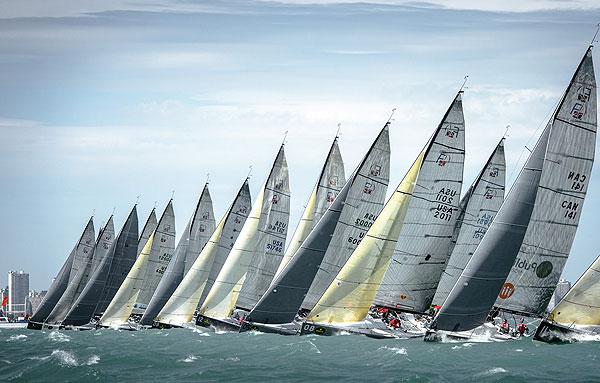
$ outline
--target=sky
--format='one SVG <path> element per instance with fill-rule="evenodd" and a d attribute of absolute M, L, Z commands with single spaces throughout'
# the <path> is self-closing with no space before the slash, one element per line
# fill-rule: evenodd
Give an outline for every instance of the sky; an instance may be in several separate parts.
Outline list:
<path fill-rule="evenodd" d="M 295 228 L 340 123 L 340 149 L 349 175 L 396 107 L 390 134 L 392 153 L 390 189 L 397 185 L 436 127 L 467 75 L 463 102 L 466 124 L 466 155 L 463 194 L 509 125 L 506 147 L 508 184 L 513 182 L 530 149 L 553 110 L 593 36 L 600 17 L 600 4 L 596 1 L 371 1 L 266 1 L 210 0 L 199 3 L 183 0 L 161 1 L 0 1 L 0 199 L 4 205 L 0 227 L 0 287 L 9 269 L 30 272 L 30 287 L 38 291 L 47 288 L 78 239 L 92 213 L 97 232 L 113 211 L 117 232 L 139 196 L 138 212 L 141 226 L 154 205 L 160 214 L 173 194 L 178 237 L 193 211 L 207 178 L 217 219 L 221 218 L 252 166 L 250 187 L 254 199 L 264 181 L 285 134 L 292 200 L 290 227 Z M 595 166 L 577 235 L 563 277 L 574 282 L 599 254 L 594 242 L 600 202 L 600 170 Z"/>

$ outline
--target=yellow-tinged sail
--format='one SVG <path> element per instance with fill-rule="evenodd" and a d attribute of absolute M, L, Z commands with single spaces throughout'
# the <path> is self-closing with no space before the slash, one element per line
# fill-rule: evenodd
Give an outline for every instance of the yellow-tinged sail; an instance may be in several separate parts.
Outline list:
<path fill-rule="evenodd" d="M 219 242 L 227 216 L 227 214 L 221 221 L 205 246 L 193 264 L 191 268 L 158 315 L 156 320 L 162 323 L 180 325 L 191 321 L 198 304 L 207 281 L 209 272 L 217 251 Z"/>
<path fill-rule="evenodd" d="M 237 239 L 231 252 L 217 277 L 200 310 L 200 314 L 212 318 L 219 319 L 228 317 L 236 304 L 241 289 L 248 270 L 248 265 L 252 258 L 258 235 L 258 227 L 262 209 L 265 188 L 263 187 Z"/>
<path fill-rule="evenodd" d="M 125 323 L 128 319 L 133 309 L 141 287 L 148 263 L 148 258 L 152 245 L 154 237 L 154 232 L 148 240 L 142 251 L 122 284 L 102 316 L 99 321 L 99 325 L 110 327 Z"/>
<path fill-rule="evenodd" d="M 368 232 L 309 315 L 307 320 L 316 323 L 340 323 L 359 322 L 365 318 L 372 304 L 386 272 L 394 251 L 417 179 L 423 158 L 421 153 Z"/>
<path fill-rule="evenodd" d="M 548 317 L 549 322 L 550 321 L 569 326 L 573 325 L 590 326 L 600 326 L 600 256 L 595 261 L 553 310 Z"/>
<path fill-rule="evenodd" d="M 320 184 L 317 184 L 314 189 L 312 194 L 305 209 L 299 224 L 295 232 L 283 258 L 273 279 L 274 281 L 280 273 L 285 267 L 287 265 L 313 228 L 313 222 L 315 213 L 317 192 Z"/>

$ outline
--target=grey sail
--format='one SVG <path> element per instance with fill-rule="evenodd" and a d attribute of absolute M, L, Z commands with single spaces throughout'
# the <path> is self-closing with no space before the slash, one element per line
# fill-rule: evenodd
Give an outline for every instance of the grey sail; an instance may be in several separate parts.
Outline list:
<path fill-rule="evenodd" d="M 251 201 L 251 195 L 247 178 L 239 191 L 227 215 L 224 219 L 224 223 L 222 233 L 219 238 L 216 252 L 213 262 L 209 262 L 209 273 L 206 282 L 199 300 L 198 306 L 202 304 L 206 298 L 225 262 L 234 244 L 237 239 L 250 211 Z"/>
<path fill-rule="evenodd" d="M 452 240 L 455 224 L 458 217 L 458 205 L 462 186 L 465 148 L 465 128 L 462 105 L 462 90 L 456 96 L 438 126 L 425 150 L 425 154 L 413 193 L 391 261 L 375 300 L 375 304 L 397 308 L 406 311 L 422 313 L 428 311 L 453 245 Z"/>
<path fill-rule="evenodd" d="M 338 221 L 333 232 L 332 238 L 322 259 L 314 277 L 308 275 L 313 280 L 301 306 L 304 309 L 311 310 L 321 297 L 362 239 L 379 214 L 383 206 L 389 181 L 390 165 L 389 121 L 381 130 L 364 159 L 351 178 L 351 184 Z"/>
<path fill-rule="evenodd" d="M 590 179 L 595 152 L 597 119 L 597 96 L 591 47 L 586 53 L 567 90 L 553 120 L 546 156 L 535 207 L 522 245 L 506 281 L 506 285 L 513 293 L 499 295 L 494 305 L 502 310 L 520 313 L 531 316 L 542 316 L 558 283 L 576 233 Z"/>
<path fill-rule="evenodd" d="M 248 268 L 236 305 L 241 308 L 249 310 L 256 304 L 269 286 L 283 258 L 287 236 L 289 220 L 290 204 L 289 173 L 283 144 L 279 151 L 265 185 L 261 211 L 258 228 L 258 239 L 251 259 Z"/>
<path fill-rule="evenodd" d="M 72 279 L 64 293 L 55 307 L 47 319 L 47 323 L 52 323 L 56 324 L 62 322 L 66 315 L 85 287 L 92 273 L 92 269 L 93 259 L 97 257 L 103 258 L 110 248 L 114 239 L 114 228 L 112 215 L 105 226 L 99 234 L 94 248 L 89 252 L 84 264 L 78 271 L 76 276 Z"/>
<path fill-rule="evenodd" d="M 297 226 L 277 271 L 276 276 L 280 274 L 283 269 L 291 259 L 309 234 L 333 202 L 341 189 L 345 183 L 345 177 L 344 166 L 338 143 L 338 137 L 336 136 L 332 144 L 316 184 L 310 196 L 302 216 Z"/>
<path fill-rule="evenodd" d="M 154 238 L 141 284 L 139 293 L 135 302 L 132 314 L 143 314 L 164 274 L 173 254 L 175 246 L 175 221 L 172 200 L 170 200 L 165 209 L 159 221 L 154 234 Z"/>
<path fill-rule="evenodd" d="M 70 284 L 81 268 L 83 268 L 93 253 L 94 246 L 95 240 L 95 232 L 92 220 L 91 218 L 87 225 L 82 238 L 83 242 L 78 248 L 75 254 L 69 276 L 69 282 Z"/>
<path fill-rule="evenodd" d="M 80 326 L 89 323 L 94 314 L 102 312 L 98 308 L 105 307 L 104 303 L 112 298 L 111 294 L 112 290 L 117 291 L 112 287 L 126 276 L 129 268 L 133 265 L 137 253 L 138 231 L 138 223 L 136 206 L 134 206 L 116 240 L 112 245 L 109 252 L 100 263 L 98 267 L 92 275 L 79 297 L 75 302 L 62 322 L 63 325 Z"/>
<path fill-rule="evenodd" d="M 441 305 L 449 294 L 484 235 L 504 200 L 505 178 L 506 168 L 504 150 L 504 137 L 497 146 L 476 179 L 460 202 L 459 207 L 460 214 L 455 227 L 455 244 L 433 299 L 433 305 Z"/>
<path fill-rule="evenodd" d="M 432 327 L 439 330 L 452 331 L 472 330 L 484 323 L 507 276 L 522 243 L 533 209 L 538 188 L 550 131 L 550 124 L 547 125 L 496 216 L 470 260 L 436 316 Z"/>
<path fill-rule="evenodd" d="M 57 275 L 52 282 L 45 296 L 40 305 L 34 314 L 30 319 L 30 322 L 37 323 L 44 323 L 67 288 L 74 258 L 78 248 L 85 241 L 84 236 L 93 219 L 90 218 L 81 236 Z M 29 326 L 27 327 L 34 328 L 33 326 Z"/>
<path fill-rule="evenodd" d="M 182 280 L 187 271 L 191 267 L 190 262 L 193 263 L 210 238 L 215 229 L 215 222 L 212 202 L 208 188 L 208 183 L 204 187 L 195 210 L 183 233 L 166 270 L 155 291 L 140 321 L 141 325 L 151 325 L 154 319 L 166 303 Z"/>
<path fill-rule="evenodd" d="M 112 214 L 107 223 L 101 233 L 99 234 L 98 239 L 94 253 L 90 270 L 89 275 L 90 276 L 94 273 L 98 266 L 104 258 L 108 253 L 114 241 L 115 237 L 115 232 L 113 218 Z"/>
<path fill-rule="evenodd" d="M 146 245 L 150 237 L 157 227 L 158 223 L 156 216 L 155 207 L 151 211 L 138 240 L 138 254 L 135 256 L 139 256 L 139 255 Z"/>

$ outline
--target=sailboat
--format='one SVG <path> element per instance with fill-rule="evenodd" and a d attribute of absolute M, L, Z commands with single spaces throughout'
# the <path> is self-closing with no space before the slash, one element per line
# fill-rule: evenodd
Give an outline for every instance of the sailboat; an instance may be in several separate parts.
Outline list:
<path fill-rule="evenodd" d="M 331 146 L 316 184 L 310 196 L 307 204 L 284 256 L 275 275 L 275 279 L 281 272 L 289 262 L 309 234 L 314 228 L 338 195 L 342 187 L 345 183 L 345 176 L 344 165 L 338 143 L 338 137 L 337 134 Z"/>
<path fill-rule="evenodd" d="M 500 305 L 500 309 L 516 307 L 518 312 L 536 313 L 544 310 L 548 302 L 546 296 L 554 291 L 556 285 L 553 275 L 561 272 L 571 247 L 583 205 L 593 162 L 596 137 L 596 86 L 590 45 L 581 61 L 558 106 L 543 132 L 499 211 L 465 269 L 435 318 L 425 340 L 437 340 L 449 337 L 464 339 L 480 334 L 493 340 L 497 338 L 494 327 L 485 322 L 498 297 L 505 300 L 515 295 L 520 299 L 512 301 L 514 306 Z M 522 269 L 519 279 L 507 281 L 507 277 L 516 268 Z M 525 264 L 523 256 L 530 260 L 535 256 L 535 266 L 531 263 Z M 527 285 L 535 286 L 536 294 Z"/>
<path fill-rule="evenodd" d="M 391 261 L 374 301 L 376 305 L 406 312 L 422 314 L 428 311 L 453 245 L 452 240 L 455 225 L 458 218 L 458 207 L 462 184 L 465 150 L 465 128 L 462 103 L 462 88 L 452 102 L 423 152 L 423 160 L 407 213 L 403 220 L 402 227 Z"/>
<path fill-rule="evenodd" d="M 207 182 L 204 187 L 195 210 L 187 225 L 168 266 L 153 295 L 140 321 L 140 325 L 147 326 L 152 325 L 154 319 L 178 286 L 187 272 L 209 240 L 215 229 L 215 221 L 212 200 L 209 191 Z"/>
<path fill-rule="evenodd" d="M 158 224 L 158 221 L 156 217 L 156 207 L 153 207 L 146 221 L 138 240 L 138 253 L 136 259 L 140 255 L 142 250 L 146 245 L 152 234 L 155 231 Z"/>
<path fill-rule="evenodd" d="M 143 314 L 161 278 L 165 271 L 174 249 L 175 226 L 172 200 L 170 200 L 165 209 L 154 232 L 150 237 L 146 244 L 99 320 L 98 325 L 104 327 L 122 328 L 132 314 Z"/>
<path fill-rule="evenodd" d="M 351 253 L 359 241 L 354 239 L 362 238 L 368 227 L 379 213 L 384 200 L 389 176 L 390 157 L 389 136 L 389 120 L 381 130 L 362 160 L 333 202 L 285 267 L 275 279 L 269 289 L 245 319 L 240 331 L 257 330 L 287 334 L 296 334 L 300 329 L 300 322 L 294 320 L 302 305 L 309 290 L 326 263 L 330 270 L 347 258 L 346 253 Z"/>
<path fill-rule="evenodd" d="M 28 329 L 42 329 L 43 325 L 69 285 L 70 274 L 72 270 L 73 263 L 77 253 L 83 254 L 84 250 L 89 251 L 94 249 L 90 245 L 94 240 L 93 216 L 88 221 L 79 239 L 55 278 L 51 284 L 45 296 L 40 305 L 34 314 L 30 319 L 27 326 Z"/>
<path fill-rule="evenodd" d="M 250 309 L 254 306 L 252 302 L 259 293 L 261 288 L 267 288 L 283 256 L 289 216 L 289 183 L 288 168 L 284 150 L 284 143 L 279 150 L 268 177 L 230 253 L 200 309 L 196 323 L 205 327 L 221 327 L 228 330 L 238 330 L 239 326 L 238 321 L 230 317 L 238 302 L 238 298 L 243 297 L 241 304 L 248 305 Z M 244 286 L 248 287 L 243 296 Z"/>
<path fill-rule="evenodd" d="M 549 343 L 594 340 L 600 340 L 600 255 L 585 272 L 544 320 L 539 325 L 533 339 Z"/>
<path fill-rule="evenodd" d="M 190 269 L 157 316 L 153 325 L 160 328 L 182 327 L 191 321 L 197 307 L 203 302 L 202 295 L 208 286 L 213 284 L 234 244 L 237 239 L 250 211 L 251 201 L 248 178 L 246 178 L 231 205 L 210 238 L 207 244 L 202 250 Z M 209 277 L 214 274 L 212 281 Z"/>
<path fill-rule="evenodd" d="M 107 300 L 112 299 L 113 291 L 116 291 L 114 285 L 120 285 L 134 262 L 137 253 L 138 231 L 137 206 L 135 204 L 117 238 L 111 246 L 109 252 L 101 261 L 83 290 L 61 323 L 61 325 L 70 328 L 78 328 L 88 325 L 94 316 L 102 313 L 101 306 Z"/>
<path fill-rule="evenodd" d="M 506 165 L 504 151 L 504 136 L 496 147 L 476 179 L 459 203 L 459 214 L 453 237 L 454 247 L 451 254 L 433 299 L 433 304 L 437 306 L 442 304 L 455 284 L 498 211 L 504 199 Z"/>
<path fill-rule="evenodd" d="M 100 232 L 94 248 L 86 254 L 88 255 L 84 263 L 79 269 L 75 277 L 71 281 L 59 301 L 46 320 L 46 324 L 60 324 L 67 314 L 73 304 L 77 299 L 83 290 L 88 281 L 92 273 L 92 267 L 94 258 L 102 258 L 107 254 L 114 239 L 114 228 L 112 214 L 105 226 Z"/>
<path fill-rule="evenodd" d="M 461 90 L 454 99 L 450 107 L 427 144 L 418 156 L 405 176 L 361 242 L 310 313 L 302 327 L 302 334 L 332 335 L 343 332 L 360 334 L 378 338 L 396 337 L 382 321 L 368 316 L 371 307 L 401 245 L 399 241 L 409 241 L 403 232 L 408 228 L 410 234 L 414 236 L 414 228 L 410 227 L 420 222 L 434 226 L 430 234 L 448 240 L 443 231 L 448 231 L 445 222 L 451 221 L 458 203 L 454 197 L 460 190 L 462 179 L 462 160 L 464 156 L 464 121 L 462 114 Z M 429 216 L 424 216 L 421 212 L 426 212 L 438 222 L 430 223 Z M 431 242 L 424 241 L 426 250 L 432 250 Z M 450 218 L 438 217 L 442 213 L 449 214 Z M 414 217 L 419 213 L 419 220 Z"/>

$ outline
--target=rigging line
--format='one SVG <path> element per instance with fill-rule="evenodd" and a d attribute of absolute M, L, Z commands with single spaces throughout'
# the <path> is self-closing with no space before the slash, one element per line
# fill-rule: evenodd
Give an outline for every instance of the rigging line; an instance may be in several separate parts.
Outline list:
<path fill-rule="evenodd" d="M 252 165 L 249 166 L 249 171 L 247 175 L 247 180 L 250 179 L 252 171 Z"/>
<path fill-rule="evenodd" d="M 597 29 L 590 43 L 590 46 L 593 46 L 595 41 L 596 42 L 597 42 L 596 38 L 600 30 L 600 23 L 597 24 Z"/>
<path fill-rule="evenodd" d="M 208 185 L 210 181 L 210 173 L 207 173 L 206 184 Z"/>
<path fill-rule="evenodd" d="M 136 206 L 139 202 L 140 196 L 138 195 L 136 199 L 136 204 L 135 202 Z"/>
<path fill-rule="evenodd" d="M 393 121 L 395 120 L 392 118 L 396 110 L 396 108 L 393 108 L 389 117 L 387 123 L 389 123 Z"/>
<path fill-rule="evenodd" d="M 285 131 L 284 137 L 283 139 L 282 146 L 286 144 L 286 139 L 289 131 Z"/>
<path fill-rule="evenodd" d="M 173 200 L 174 194 L 175 194 L 175 190 L 172 190 L 171 200 Z"/>
<path fill-rule="evenodd" d="M 463 84 L 461 86 L 459 90 L 460 93 L 461 91 L 462 93 L 463 89 L 468 89 L 468 87 L 465 87 L 465 85 L 467 81 L 469 76 L 465 74 Z"/>
<path fill-rule="evenodd" d="M 335 138 L 337 139 L 338 137 L 339 139 L 341 127 L 341 123 L 338 123 L 337 126 L 338 129 L 337 130 Z"/>

